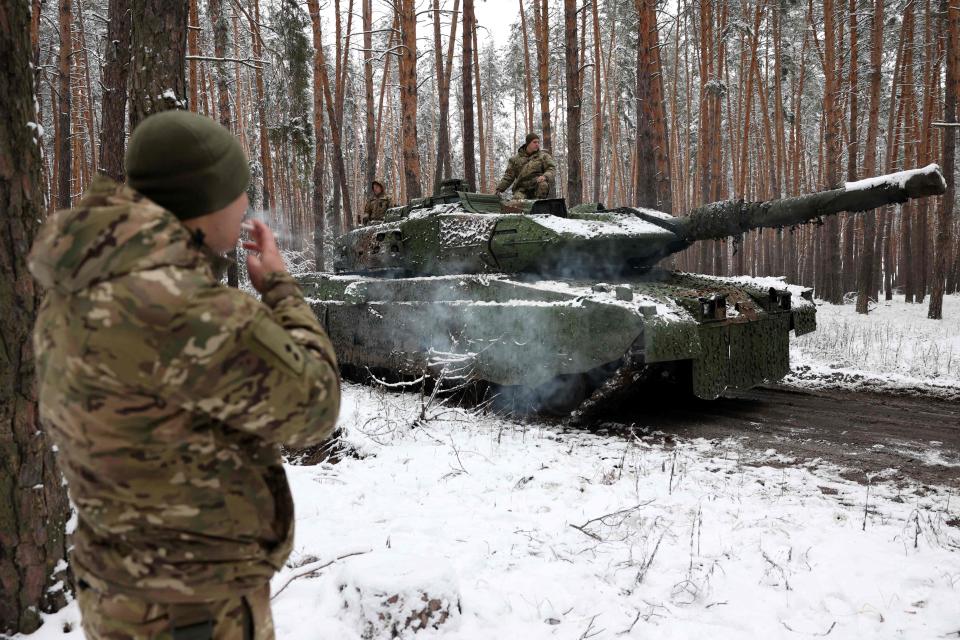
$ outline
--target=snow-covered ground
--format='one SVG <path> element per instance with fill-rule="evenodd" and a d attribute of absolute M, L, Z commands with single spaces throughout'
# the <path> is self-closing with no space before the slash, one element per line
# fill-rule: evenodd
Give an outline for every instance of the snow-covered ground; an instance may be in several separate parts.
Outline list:
<path fill-rule="evenodd" d="M 832 638 L 936 638 L 960 635 L 960 495 L 947 487 L 888 485 L 880 474 L 867 486 L 842 479 L 839 470 L 822 463 L 798 463 L 772 451 L 752 452 L 733 439 L 711 441 L 637 432 L 634 437 L 601 436 L 544 422 L 522 422 L 451 408 L 414 392 L 405 395 L 347 383 L 341 422 L 346 440 L 361 453 L 333 465 L 287 466 L 297 505 L 297 545 L 288 567 L 273 580 L 277 637 L 299 640 L 389 637 L 383 614 L 403 622 L 426 606 L 421 597 L 436 601 L 421 638 L 790 638 L 828 635 Z M 853 306 L 819 305 L 817 333 L 794 340 L 790 384 L 906 389 L 950 395 L 960 389 L 960 295 L 945 299 L 943 321 L 926 320 L 926 304 L 882 303 L 867 317 L 855 315 Z M 79 637 L 76 606 L 54 614 L 33 638 Z M 435 630 L 429 624 L 448 616 Z"/>
<path fill-rule="evenodd" d="M 651 437 L 605 437 L 556 425 L 516 422 L 445 407 L 415 393 L 401 394 L 347 384 L 341 424 L 363 457 L 317 466 L 287 466 L 297 505 L 296 548 L 289 565 L 274 581 L 277 637 L 299 640 L 387 637 L 380 612 L 406 619 L 402 604 L 422 610 L 421 592 L 451 615 L 440 627 L 415 634 L 420 638 L 790 638 L 830 634 L 831 638 L 952 638 L 960 629 L 960 496 L 938 487 L 893 488 L 877 478 L 869 487 L 840 479 L 837 470 L 820 465 L 794 465 L 774 452 L 750 453 L 733 441 Z M 77 620 L 74 606 L 54 616 L 35 638 L 63 638 L 63 623 Z"/>
<path fill-rule="evenodd" d="M 882 301 L 866 316 L 856 313 L 854 304 L 833 305 L 817 301 L 817 332 L 792 339 L 791 360 L 794 371 L 785 381 L 789 384 L 812 387 L 832 386 L 881 391 L 907 391 L 960 399 L 960 294 L 944 297 L 942 321 L 927 319 L 928 303 L 906 304 L 902 295 L 889 302 Z"/>

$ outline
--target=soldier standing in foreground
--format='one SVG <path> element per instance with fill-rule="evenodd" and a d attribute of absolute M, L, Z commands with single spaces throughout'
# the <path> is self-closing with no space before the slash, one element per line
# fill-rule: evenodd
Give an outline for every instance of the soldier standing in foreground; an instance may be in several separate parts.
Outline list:
<path fill-rule="evenodd" d="M 518 153 L 510 159 L 506 171 L 495 189 L 498 195 L 505 191 L 512 186 L 514 199 L 535 199 L 547 197 L 555 174 L 556 165 L 551 156 L 540 148 L 539 134 L 531 133 L 526 136 L 525 144 L 518 149 Z"/>
<path fill-rule="evenodd" d="M 382 180 L 376 179 L 371 182 L 372 195 L 367 201 L 360 222 L 361 226 L 378 223 L 383 221 L 386 210 L 393 206 L 391 197 L 385 194 L 385 186 Z"/>
<path fill-rule="evenodd" d="M 76 208 L 58 212 L 44 225 L 30 256 L 30 270 L 47 291 L 35 329 L 41 419 L 56 444 L 78 518 L 71 557 L 85 633 L 89 639 L 273 638 L 268 581 L 286 562 L 293 536 L 293 506 L 278 446 L 304 447 L 324 441 L 335 426 L 340 396 L 338 369 L 331 343 L 286 269 L 271 231 L 261 222 L 253 222 L 246 266 L 262 301 L 219 283 L 223 253 L 236 245 L 247 206 L 248 166 L 238 140 L 212 120 L 189 112 L 164 112 L 144 120 L 132 135 L 126 160 L 129 188 L 98 176 Z"/>

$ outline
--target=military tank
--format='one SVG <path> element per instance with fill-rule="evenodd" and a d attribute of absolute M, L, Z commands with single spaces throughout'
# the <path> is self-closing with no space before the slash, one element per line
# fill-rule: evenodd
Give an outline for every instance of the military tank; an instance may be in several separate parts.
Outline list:
<path fill-rule="evenodd" d="M 641 402 L 646 385 L 665 376 L 678 379 L 700 398 L 715 399 L 728 388 L 741 389 L 780 379 L 789 372 L 789 332 L 799 336 L 817 328 L 812 291 L 773 279 L 718 277 L 677 272 L 657 266 L 663 259 L 703 240 L 721 239 L 764 227 L 790 227 L 844 211 L 855 212 L 943 193 L 946 186 L 938 166 L 933 166 L 845 184 L 844 188 L 766 202 L 725 201 L 702 206 L 681 217 L 639 207 L 606 208 L 597 203 L 568 208 L 563 199 L 505 201 L 501 196 L 469 192 L 461 180 L 447 180 L 436 194 L 388 210 L 382 223 L 353 230 L 336 239 L 334 273 L 310 273 L 299 278 L 315 313 L 330 335 L 346 375 L 409 379 L 428 378 L 447 385 L 480 380 L 515 407 L 555 414 L 577 410 L 580 417 L 615 399 Z"/>

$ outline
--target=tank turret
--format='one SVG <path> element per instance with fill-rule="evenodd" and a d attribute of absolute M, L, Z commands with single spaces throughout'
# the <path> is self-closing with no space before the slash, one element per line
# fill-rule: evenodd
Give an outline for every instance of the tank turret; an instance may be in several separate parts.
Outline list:
<path fill-rule="evenodd" d="M 397 276 L 491 273 L 534 273 L 543 275 L 604 277 L 650 269 L 666 256 L 679 252 L 700 240 L 725 238 L 758 228 L 792 226 L 841 212 L 866 211 L 890 204 L 943 193 L 946 186 L 938 165 L 924 168 L 852 182 L 839 189 L 765 202 L 725 201 L 704 205 L 679 218 L 651 209 L 628 207 L 606 209 L 600 204 L 582 205 L 568 210 L 563 200 L 503 201 L 499 196 L 466 192 L 462 179 L 445 180 L 437 194 L 388 211 L 383 223 L 354 230 L 338 239 L 337 272 L 393 274 Z"/>

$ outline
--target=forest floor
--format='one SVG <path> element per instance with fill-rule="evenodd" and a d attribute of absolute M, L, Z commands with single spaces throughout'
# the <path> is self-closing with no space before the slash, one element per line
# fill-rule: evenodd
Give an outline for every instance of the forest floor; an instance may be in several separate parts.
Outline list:
<path fill-rule="evenodd" d="M 820 306 L 818 334 L 798 339 L 793 356 L 800 368 L 783 386 L 730 395 L 712 403 L 670 404 L 666 399 L 647 403 L 632 417 L 582 430 L 546 420 L 505 418 L 449 406 L 441 400 L 346 383 L 340 428 L 354 453 L 333 464 L 287 465 L 297 507 L 296 550 L 273 584 L 277 637 L 298 640 L 390 637 L 391 626 L 426 619 L 418 638 L 752 638 L 943 638 L 960 636 L 960 403 L 947 399 L 960 383 L 960 296 L 945 303 L 946 322 L 926 321 L 926 305 L 883 304 L 865 321 L 848 309 Z M 51 617 L 35 638 L 79 637 L 75 605 Z M 417 617 L 424 594 L 438 602 L 430 616 Z"/>

